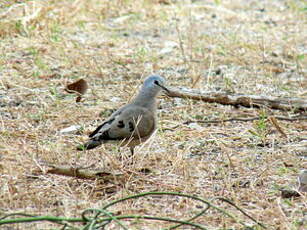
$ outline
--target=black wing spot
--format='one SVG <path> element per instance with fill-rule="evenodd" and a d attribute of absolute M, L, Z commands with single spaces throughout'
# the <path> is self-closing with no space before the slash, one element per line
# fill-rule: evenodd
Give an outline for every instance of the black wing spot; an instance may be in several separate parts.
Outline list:
<path fill-rule="evenodd" d="M 134 125 L 130 120 L 129 125 L 129 131 L 132 132 L 134 131 Z"/>
<path fill-rule="evenodd" d="M 120 122 L 119 120 L 117 127 L 120 128 L 124 128 L 125 126 L 124 122 L 123 121 L 122 119 Z"/>

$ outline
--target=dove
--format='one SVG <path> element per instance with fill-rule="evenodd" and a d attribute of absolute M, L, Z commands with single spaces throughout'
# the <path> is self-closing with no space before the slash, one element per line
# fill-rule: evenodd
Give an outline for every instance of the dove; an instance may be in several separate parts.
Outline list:
<path fill-rule="evenodd" d="M 77 147 L 78 150 L 89 150 L 95 148 L 104 143 L 111 141 L 116 141 L 120 143 L 120 146 L 128 146 L 133 156 L 135 146 L 146 141 L 154 132 L 157 127 L 157 110 L 156 99 L 160 92 L 163 91 L 170 92 L 165 85 L 165 79 L 158 75 L 150 75 L 145 80 L 137 96 L 132 101 L 132 102 L 123 106 L 116 111 L 106 120 L 93 131 L 89 136 L 89 140 L 85 143 Z"/>

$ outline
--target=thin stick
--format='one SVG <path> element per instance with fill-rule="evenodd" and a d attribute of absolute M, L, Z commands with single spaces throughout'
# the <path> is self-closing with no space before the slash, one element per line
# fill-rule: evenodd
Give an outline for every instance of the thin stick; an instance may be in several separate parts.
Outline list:
<path fill-rule="evenodd" d="M 250 118 L 234 118 L 219 120 L 207 120 L 209 121 L 201 120 L 190 120 L 183 123 L 183 124 L 198 123 L 220 123 L 236 121 L 243 122 L 247 122 L 256 120 L 260 120 L 262 118 L 260 117 L 254 117 Z M 278 120 L 290 121 L 307 120 L 307 116 L 301 115 L 297 115 L 299 116 L 292 117 L 292 118 L 276 116 L 274 118 Z"/>

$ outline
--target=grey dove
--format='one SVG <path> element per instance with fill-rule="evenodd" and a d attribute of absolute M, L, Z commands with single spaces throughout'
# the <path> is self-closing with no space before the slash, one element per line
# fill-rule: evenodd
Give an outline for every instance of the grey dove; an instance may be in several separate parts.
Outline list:
<path fill-rule="evenodd" d="M 125 105 L 116 111 L 106 120 L 92 132 L 89 136 L 90 139 L 84 144 L 77 147 L 78 150 L 87 150 L 92 149 L 108 141 L 116 141 L 120 142 L 120 146 L 128 146 L 133 155 L 135 146 L 145 141 L 153 134 L 157 127 L 157 117 L 156 110 L 157 112 L 156 98 L 159 93 L 163 90 L 168 92 L 169 91 L 165 86 L 165 79 L 158 75 L 151 75 L 146 78 L 137 96 L 133 99 L 131 103 Z"/>

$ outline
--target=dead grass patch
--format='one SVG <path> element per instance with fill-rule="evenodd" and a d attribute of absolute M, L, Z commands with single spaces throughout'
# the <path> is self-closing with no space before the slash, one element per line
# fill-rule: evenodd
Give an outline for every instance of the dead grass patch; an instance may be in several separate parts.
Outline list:
<path fill-rule="evenodd" d="M 306 166 L 306 121 L 278 121 L 288 138 L 282 137 L 271 123 L 243 122 L 233 122 L 216 124 L 195 124 L 183 125 L 184 121 L 206 119 L 226 119 L 232 117 L 250 117 L 259 116 L 260 110 L 210 104 L 197 101 L 161 97 L 159 108 L 160 128 L 152 140 L 137 150 L 134 165 L 127 165 L 120 159 L 117 147 L 108 144 L 94 151 L 76 152 L 74 147 L 113 109 L 118 107 L 131 98 L 146 75 L 153 72 L 163 75 L 171 86 L 183 86 L 206 90 L 226 91 L 247 94 L 306 98 L 306 7 L 303 1 L 285 0 L 261 1 L 166 1 L 118 0 L 114 1 L 82 0 L 66 1 L 1 1 L 0 8 L 0 213 L 21 212 L 43 215 L 79 216 L 83 209 L 99 207 L 109 201 L 133 194 L 148 191 L 174 191 L 198 195 L 206 199 L 221 195 L 233 201 L 258 220 L 266 224 L 272 229 L 302 229 L 306 218 L 306 203 L 304 197 L 293 199 L 281 199 L 278 188 L 283 187 L 295 187 L 298 172 Z M 127 177 L 124 183 L 106 184 L 47 174 L 33 178 L 33 172 L 38 169 L 40 160 L 60 164 L 88 166 L 125 171 L 142 167 L 151 169 L 152 174 Z M 114 210 L 141 214 L 148 213 L 181 218 L 195 203 L 184 200 L 164 199 L 130 202 L 121 205 Z M 84 77 L 90 86 L 81 103 L 75 103 L 75 97 L 64 92 L 65 84 Z M 199 223 L 205 223 L 213 228 L 230 229 L 238 226 L 226 218 L 211 214 L 199 219 Z M 156 222 L 134 222 L 130 229 L 160 229 L 164 224 Z M 83 134 L 60 134 L 60 130 L 75 124 L 83 126 Z M 51 228 L 56 226 L 48 223 L 27 224 L 27 229 Z M 287 116 L 292 112 L 268 111 L 270 115 Z M 23 229 L 25 225 L 13 225 L 13 229 Z M 123 148 L 122 155 L 129 151 Z"/>

